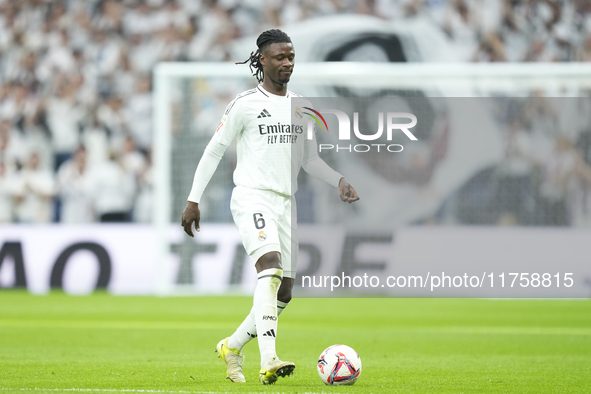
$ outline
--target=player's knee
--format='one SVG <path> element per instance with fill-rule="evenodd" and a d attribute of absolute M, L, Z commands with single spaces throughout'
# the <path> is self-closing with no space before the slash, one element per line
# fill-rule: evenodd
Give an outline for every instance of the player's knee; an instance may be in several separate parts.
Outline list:
<path fill-rule="evenodd" d="M 285 303 L 289 303 L 292 298 L 293 279 L 284 277 L 278 291 L 277 297 L 278 301 L 284 302 Z"/>
<path fill-rule="evenodd" d="M 285 303 L 289 303 L 290 302 L 292 298 L 291 289 L 283 289 L 283 287 L 282 285 L 279 289 L 277 296 L 277 300 Z"/>
<path fill-rule="evenodd" d="M 277 269 L 283 269 L 281 262 L 281 256 L 279 252 L 273 251 L 274 252 L 269 252 L 260 257 L 256 263 L 255 266 L 258 272 L 268 269 L 276 268 Z"/>

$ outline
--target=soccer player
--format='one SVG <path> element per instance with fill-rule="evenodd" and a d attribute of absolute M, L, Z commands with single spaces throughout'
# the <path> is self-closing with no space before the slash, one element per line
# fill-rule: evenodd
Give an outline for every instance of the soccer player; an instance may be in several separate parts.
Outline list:
<path fill-rule="evenodd" d="M 247 317 L 231 336 L 220 341 L 215 349 L 227 365 L 227 377 L 233 382 L 245 382 L 242 366 L 242 348 L 257 335 L 261 358 L 260 383 L 273 385 L 278 378 L 292 374 L 295 367 L 293 362 L 281 361 L 276 354 L 277 318 L 290 302 L 296 270 L 298 244 L 296 239 L 295 199 L 293 195 L 297 188 L 296 178 L 300 168 L 339 189 L 341 201 L 352 203 L 360 198 L 344 177 L 332 169 L 318 156 L 315 138 L 305 140 L 305 133 L 292 125 L 290 97 L 299 97 L 286 89 L 294 67 L 295 52 L 290 37 L 279 29 L 264 31 L 257 39 L 258 50 L 246 61 L 260 84 L 255 88 L 241 93 L 228 105 L 216 132 L 207 146 L 197 167 L 187 205 L 182 215 L 182 225 L 189 236 L 194 236 L 192 225 L 199 232 L 200 211 L 199 204 L 203 192 L 219 163 L 224 152 L 233 140 L 237 139 L 237 164 L 233 177 L 236 186 L 232 192 L 231 211 L 246 250 L 255 263 L 258 279 L 254 293 L 253 307 Z"/>

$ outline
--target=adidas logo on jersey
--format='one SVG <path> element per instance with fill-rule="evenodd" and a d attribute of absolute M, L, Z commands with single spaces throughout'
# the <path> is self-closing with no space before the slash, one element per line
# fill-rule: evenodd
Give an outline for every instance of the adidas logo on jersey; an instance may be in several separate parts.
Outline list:
<path fill-rule="evenodd" d="M 265 334 L 264 332 L 263 336 L 273 337 L 276 337 L 274 329 L 272 329 L 268 330 Z"/>
<path fill-rule="evenodd" d="M 263 109 L 257 118 L 260 118 L 271 117 L 271 114 L 265 109 Z"/>

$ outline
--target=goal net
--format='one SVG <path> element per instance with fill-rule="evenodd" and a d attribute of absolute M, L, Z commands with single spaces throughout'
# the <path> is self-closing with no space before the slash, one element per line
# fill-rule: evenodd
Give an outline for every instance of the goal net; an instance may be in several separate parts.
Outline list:
<path fill-rule="evenodd" d="M 301 173 L 297 197 L 299 223 L 305 226 L 329 226 L 344 215 L 351 226 L 363 218 L 362 228 L 399 228 L 409 226 L 536 226 L 591 227 L 591 99 L 591 67 L 583 64 L 390 64 L 343 63 L 298 63 L 288 89 L 306 97 L 345 99 L 366 111 L 395 103 L 398 112 L 410 112 L 419 119 L 416 130 L 424 136 L 416 145 L 404 145 L 405 155 L 376 156 L 369 152 L 360 158 L 345 154 L 372 149 L 370 143 L 341 145 L 334 134 L 318 133 L 318 142 L 327 148 L 319 155 L 330 164 L 342 170 L 361 191 L 371 177 L 380 177 L 396 197 L 387 208 L 376 210 L 375 206 L 387 205 L 376 189 L 362 196 L 370 207 L 366 211 L 361 204 L 348 211 L 333 207 L 336 196 L 331 188 Z M 195 169 L 204 149 L 217 127 L 226 106 L 239 93 L 257 86 L 247 66 L 238 66 L 231 63 L 160 63 L 154 72 L 154 165 L 155 187 L 154 222 L 159 234 L 159 260 L 162 264 L 160 291 L 164 293 L 186 289 L 191 292 L 225 292 L 229 289 L 247 290 L 247 258 L 235 230 L 229 208 L 236 157 L 234 145 L 227 150 L 202 199 L 202 231 L 197 240 L 183 235 L 180 220 L 191 186 Z M 228 286 L 220 286 L 216 278 L 221 275 Z M 220 260 L 228 262 L 220 272 Z M 394 218 L 384 224 L 384 215 Z M 372 119 L 367 127 L 377 127 Z"/>

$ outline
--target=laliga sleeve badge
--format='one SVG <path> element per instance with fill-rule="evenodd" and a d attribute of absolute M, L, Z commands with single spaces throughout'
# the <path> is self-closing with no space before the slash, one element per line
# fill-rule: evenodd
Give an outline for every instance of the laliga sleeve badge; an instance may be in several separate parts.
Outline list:
<path fill-rule="evenodd" d="M 260 230 L 262 231 L 259 231 L 258 237 L 259 241 L 263 242 L 264 241 L 267 239 L 267 236 L 264 231 Z"/>

